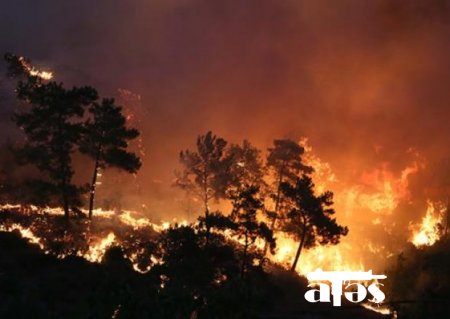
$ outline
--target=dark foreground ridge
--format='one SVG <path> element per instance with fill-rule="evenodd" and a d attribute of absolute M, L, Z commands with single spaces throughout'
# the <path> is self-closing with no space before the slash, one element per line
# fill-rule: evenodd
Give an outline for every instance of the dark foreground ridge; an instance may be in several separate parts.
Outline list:
<path fill-rule="evenodd" d="M 91 263 L 80 257 L 69 256 L 62 259 L 43 253 L 38 246 L 29 243 L 16 232 L 0 232 L 0 307 L 0 318 L 142 318 L 186 318 L 180 311 L 187 306 L 182 304 L 184 297 L 179 295 L 171 295 L 157 285 L 159 279 L 155 277 L 156 272 L 141 274 L 133 270 L 130 261 L 123 257 L 121 249 L 117 247 L 108 250 L 101 264 Z M 216 296 L 217 305 L 211 305 L 216 313 L 192 313 L 189 318 L 246 318 L 278 318 L 385 318 L 377 314 L 358 307 L 345 306 L 339 309 L 334 309 L 329 306 L 306 304 L 303 300 L 305 283 L 301 278 L 279 269 L 273 271 L 265 281 L 271 286 L 272 296 L 266 295 L 273 305 L 271 309 L 253 304 L 248 306 L 259 312 L 246 311 L 246 306 L 234 298 L 239 295 L 239 287 L 221 291 L 226 295 Z M 173 294 L 178 290 L 172 289 Z"/>

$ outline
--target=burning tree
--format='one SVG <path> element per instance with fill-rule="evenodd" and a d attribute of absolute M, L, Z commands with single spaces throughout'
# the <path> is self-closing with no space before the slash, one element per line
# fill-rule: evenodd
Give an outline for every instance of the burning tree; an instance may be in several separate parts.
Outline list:
<path fill-rule="evenodd" d="M 334 244 L 338 244 L 341 236 L 346 236 L 349 228 L 338 225 L 336 221 L 332 216 L 335 212 L 331 207 L 333 203 L 333 194 L 330 192 L 325 192 L 317 196 L 314 192 L 314 185 L 311 178 L 306 175 L 302 175 L 293 186 L 285 181 L 281 186 L 281 190 L 283 194 L 288 200 L 292 202 L 292 207 L 283 220 L 283 229 L 294 236 L 300 242 L 290 270 L 295 271 L 301 252 L 303 248 L 310 248 L 316 245 Z"/>
<path fill-rule="evenodd" d="M 122 113 L 122 108 L 114 104 L 114 99 L 103 99 L 101 103 L 93 103 L 89 108 L 89 112 L 91 116 L 84 125 L 83 134 L 80 145 L 80 151 L 89 156 L 94 160 L 94 167 L 92 179 L 90 185 L 89 212 L 89 218 L 92 217 L 97 180 L 99 169 L 103 169 L 107 167 L 114 167 L 125 170 L 130 173 L 135 173 L 140 168 L 141 164 L 139 157 L 133 153 L 126 150 L 128 146 L 128 141 L 134 139 L 140 135 L 138 130 L 126 127 L 126 119 Z"/>
<path fill-rule="evenodd" d="M 53 73 L 46 71 L 41 71 L 35 68 L 32 64 L 30 60 L 26 58 L 21 56 L 17 56 L 10 53 L 6 53 L 4 57 L 8 63 L 7 76 L 12 78 L 25 76 L 37 78 L 35 79 L 40 80 L 51 80 L 53 77 Z"/>
<path fill-rule="evenodd" d="M 17 85 L 17 97 L 31 106 L 29 110 L 15 113 L 13 120 L 24 132 L 26 136 L 26 143 L 14 151 L 22 164 L 29 164 L 33 165 L 46 175 L 40 186 L 45 185 L 47 190 L 51 193 L 59 196 L 66 218 L 68 218 L 70 209 L 81 205 L 80 195 L 83 190 L 72 183 L 74 172 L 72 168 L 72 155 L 82 133 L 82 124 L 77 120 L 83 117 L 85 107 L 97 99 L 98 95 L 95 89 L 91 87 L 86 87 L 67 89 L 61 84 L 53 81 L 45 82 L 46 77 L 31 67 L 29 61 L 13 55 L 6 55 L 6 59 L 9 63 L 9 75 L 22 76 L 26 81 L 20 80 Z"/>

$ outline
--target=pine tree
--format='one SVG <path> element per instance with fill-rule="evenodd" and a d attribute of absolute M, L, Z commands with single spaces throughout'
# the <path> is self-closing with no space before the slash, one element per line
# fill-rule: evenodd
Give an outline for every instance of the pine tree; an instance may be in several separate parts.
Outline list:
<path fill-rule="evenodd" d="M 234 224 L 231 230 L 232 234 L 238 238 L 243 245 L 242 261 L 241 266 L 241 276 L 244 277 L 250 266 L 253 258 L 251 252 L 256 250 L 255 245 L 257 238 L 261 239 L 267 242 L 272 250 L 275 248 L 275 242 L 272 231 L 269 228 L 264 222 L 258 222 L 257 217 L 257 212 L 263 208 L 263 203 L 258 194 L 259 190 L 258 186 L 245 186 L 238 192 L 233 194 L 232 198 L 233 202 L 233 210 L 230 216 L 230 219 Z"/>
<path fill-rule="evenodd" d="M 226 193 L 226 197 L 230 199 L 234 197 L 249 185 L 258 187 L 260 193 L 264 193 L 267 186 L 264 180 L 265 172 L 261 156 L 261 152 L 248 141 L 244 139 L 242 145 L 237 144 L 233 144 L 228 148 L 226 156 L 230 164 L 228 172 L 228 181 Z"/>
<path fill-rule="evenodd" d="M 281 188 L 283 183 L 295 183 L 297 177 L 304 173 L 311 173 L 313 169 L 303 163 L 302 155 L 304 154 L 304 148 L 294 141 L 287 139 L 282 139 L 273 141 L 274 145 L 272 148 L 268 148 L 268 153 L 266 163 L 266 167 L 273 179 L 273 182 L 271 186 L 271 197 L 274 203 L 274 209 L 266 212 L 271 220 L 270 229 L 274 230 L 281 211 L 284 209 L 287 204 L 283 197 L 283 194 Z M 264 251 L 267 252 L 267 244 Z"/>
<path fill-rule="evenodd" d="M 72 166 L 72 156 L 82 132 L 82 126 L 80 121 L 84 114 L 85 107 L 95 101 L 99 95 L 93 87 L 75 87 L 71 89 L 64 88 L 62 84 L 52 81 L 48 82 L 38 75 L 31 75 L 29 61 L 12 55 L 6 55 L 5 57 L 9 64 L 8 71 L 9 76 L 20 77 L 25 80 L 18 81 L 16 90 L 18 98 L 30 106 L 27 110 L 15 113 L 13 120 L 23 131 L 26 137 L 26 141 L 22 147 L 17 148 L 15 152 L 22 164 L 32 164 L 44 174 L 43 183 L 55 194 L 59 194 L 61 204 L 64 210 L 65 217 L 69 218 L 69 210 L 82 204 L 80 198 L 83 189 L 73 184 L 72 179 L 74 172 Z"/>
<path fill-rule="evenodd" d="M 93 103 L 89 108 L 90 117 L 85 123 L 83 129 L 83 134 L 80 145 L 80 151 L 89 156 L 94 160 L 94 166 L 92 178 L 90 185 L 89 210 L 89 218 L 92 217 L 97 180 L 99 170 L 109 167 L 113 167 L 124 170 L 130 173 L 136 173 L 141 165 L 139 157 L 133 153 L 127 151 L 128 142 L 138 137 L 139 133 L 136 129 L 126 128 L 126 119 L 122 113 L 122 108 L 114 103 L 114 99 L 103 99 L 101 103 Z"/>
<path fill-rule="evenodd" d="M 176 173 L 176 178 L 175 185 L 195 195 L 202 201 L 205 211 L 205 217 L 207 217 L 210 211 L 209 203 L 211 199 L 218 199 L 223 198 L 228 184 L 230 161 L 226 156 L 225 149 L 227 142 L 222 138 L 218 137 L 210 131 L 203 135 L 198 137 L 195 151 L 186 150 L 180 153 L 180 162 L 184 167 L 184 171 Z"/>
<path fill-rule="evenodd" d="M 333 195 L 330 191 L 319 195 L 314 194 L 314 185 L 310 176 L 303 175 L 296 181 L 295 185 L 285 182 L 281 186 L 281 190 L 284 196 L 292 202 L 292 207 L 283 220 L 283 230 L 292 235 L 300 242 L 291 268 L 293 272 L 296 268 L 302 249 L 307 249 L 319 245 L 333 244 L 334 245 L 338 244 L 341 236 L 346 236 L 349 228 L 338 225 L 333 216 L 335 212 L 331 207 L 333 204 Z"/>

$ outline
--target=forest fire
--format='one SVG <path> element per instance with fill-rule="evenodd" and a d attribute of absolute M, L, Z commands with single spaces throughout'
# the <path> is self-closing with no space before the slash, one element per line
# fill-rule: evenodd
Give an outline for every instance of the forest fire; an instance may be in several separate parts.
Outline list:
<path fill-rule="evenodd" d="M 420 318 L 446 319 L 450 310 L 450 139 L 449 42 L 450 0 L 420 1 L 387 0 L 381 1 L 275 1 L 265 0 L 231 1 L 209 0 L 157 1 L 40 1 L 0 2 L 1 51 L 0 87 L 0 288 L 0 318 L 189 318 L 193 319 L 280 318 Z M 342 305 L 324 297 L 334 275 L 372 273 L 382 277 L 350 277 L 334 286 L 333 296 L 343 287 Z M 383 294 L 379 299 L 372 291 L 376 285 Z M 323 276 L 307 276 L 321 271 Z"/>
<path fill-rule="evenodd" d="M 342 246 L 331 246 L 329 247 L 316 247 L 306 251 L 303 253 L 300 265 L 297 270 L 301 274 L 305 275 L 310 272 L 318 268 L 333 270 L 337 271 L 340 270 L 357 271 L 365 269 L 360 261 L 358 262 L 343 257 L 341 252 Z M 113 218 L 125 226 L 129 226 L 136 230 L 144 228 L 150 228 L 158 232 L 164 231 L 174 224 L 183 225 L 188 225 L 188 221 L 176 222 L 162 222 L 158 224 L 153 223 L 145 217 L 135 217 L 137 212 L 125 211 L 119 213 L 109 210 L 96 209 L 95 211 L 98 221 L 92 221 L 97 223 L 113 219 Z M 91 262 L 100 262 L 107 249 L 114 245 L 126 245 L 126 242 L 121 242 L 112 230 L 105 235 L 100 235 L 92 234 L 89 239 L 88 250 L 81 250 L 75 251 L 75 255 L 82 257 Z M 277 248 L 274 255 L 270 254 L 268 256 L 271 261 L 286 266 L 291 263 L 298 245 L 295 240 L 279 231 L 277 234 Z M 0 230 L 7 231 L 19 230 L 23 238 L 29 239 L 31 243 L 39 244 L 37 245 L 47 253 L 52 253 L 43 243 L 43 239 L 34 234 L 30 228 L 26 228 L 17 223 L 8 226 L 2 225 Z M 32 207 L 33 214 L 49 214 L 53 216 L 63 216 L 63 209 L 53 208 L 39 209 L 36 207 Z M 6 204 L 0 206 L 0 210 L 12 210 L 19 214 L 24 211 L 29 211 L 19 205 Z M 137 255 L 134 253 L 128 257 L 133 262 L 133 266 L 136 271 L 142 272 L 135 262 Z M 64 258 L 67 254 L 59 255 L 60 258 Z M 347 247 L 346 250 L 350 251 L 351 247 Z M 260 247 L 263 248 L 263 243 L 260 243 Z"/>
<path fill-rule="evenodd" d="M 412 231 L 412 236 L 411 241 L 416 247 L 431 246 L 437 242 L 441 237 L 444 231 L 443 226 L 444 214 L 446 210 L 444 205 L 440 203 L 433 203 L 429 200 L 427 204 L 427 209 L 425 215 L 422 220 L 420 224 L 411 224 L 410 227 Z"/>
<path fill-rule="evenodd" d="M 360 271 L 365 269 L 361 259 L 356 255 L 351 255 L 352 248 L 348 243 L 344 243 L 338 246 L 327 246 L 323 247 L 319 246 L 305 251 L 302 255 L 300 264 L 297 270 L 300 274 L 304 275 L 319 268 L 328 270 L 341 271 Z M 109 210 L 96 209 L 95 214 L 99 220 L 108 220 L 115 219 L 123 225 L 132 227 L 134 230 L 150 228 L 158 232 L 164 231 L 174 224 L 183 225 L 188 225 L 188 221 L 176 222 L 162 222 L 158 224 L 153 223 L 145 217 L 134 217 L 138 213 L 129 211 L 124 211 L 119 213 Z M 112 230 L 104 236 L 93 235 L 89 242 L 89 247 L 88 251 L 77 251 L 75 254 L 92 262 L 100 262 L 106 250 L 115 244 L 120 245 L 125 245 L 116 236 Z M 292 263 L 298 244 L 294 239 L 281 232 L 276 233 L 277 241 L 277 247 L 274 255 L 270 254 L 268 256 L 271 261 L 286 266 Z M 30 239 L 30 243 L 36 243 L 44 250 L 49 253 L 48 249 L 42 243 L 42 239 L 35 235 L 30 228 L 25 228 L 18 224 L 14 224 L 7 227 L 2 225 L 2 230 L 7 231 L 19 230 L 23 238 Z M 63 216 L 63 209 L 53 208 L 39 209 L 33 206 L 33 214 L 49 214 L 53 216 Z M 26 211 L 28 209 L 22 209 L 20 205 L 16 205 L 6 204 L 1 206 L 0 210 L 12 210 L 17 212 Z M 130 260 L 136 259 L 136 255 L 130 256 Z M 134 264 L 135 269 L 138 269 L 135 263 Z M 262 241 L 259 246 L 263 247 Z M 230 234 L 228 238 L 232 239 Z"/>
<path fill-rule="evenodd" d="M 341 251 L 342 247 L 336 246 L 330 247 L 316 247 L 306 251 L 303 253 L 301 265 L 297 270 L 300 274 L 306 275 L 307 273 L 319 268 L 334 270 L 348 270 L 355 271 L 364 269 L 361 261 L 353 263 L 353 260 L 347 260 L 343 258 Z M 190 225 L 187 221 L 182 221 L 162 222 L 157 224 L 144 217 L 135 217 L 138 213 L 130 211 L 116 212 L 112 210 L 104 210 L 97 208 L 94 213 L 97 220 L 93 223 L 106 223 L 106 221 L 114 219 L 122 225 L 131 227 L 135 230 L 150 228 L 157 232 L 163 231 L 175 224 L 182 226 Z M 106 235 L 97 234 L 92 234 L 88 241 L 88 250 L 78 250 L 73 254 L 82 257 L 91 262 L 101 262 L 103 256 L 108 248 L 115 245 L 126 245 L 126 242 L 121 242 L 119 238 L 115 235 L 114 231 L 109 231 Z M 292 262 L 297 246 L 295 240 L 281 232 L 277 233 L 277 248 L 274 255 L 270 254 L 268 256 L 271 261 L 287 266 Z M 29 216 L 29 214 L 45 214 L 62 217 L 64 211 L 60 208 L 48 208 L 41 209 L 34 206 L 28 207 L 15 204 L 6 204 L 0 206 L 0 211 L 13 211 L 19 215 L 24 213 Z M 0 230 L 5 231 L 19 231 L 22 237 L 28 239 L 31 243 L 36 244 L 47 253 L 52 253 L 50 249 L 43 244 L 44 240 L 33 233 L 32 229 L 24 227 L 17 223 L 11 224 L 2 224 Z M 141 271 L 135 262 L 137 254 L 135 253 L 128 257 L 133 263 L 135 270 Z M 62 258 L 66 257 L 66 253 L 58 256 Z M 121 227 L 119 224 L 113 228 Z M 263 247 L 262 241 L 259 246 Z M 233 238 L 228 234 L 230 240 Z"/>
<path fill-rule="evenodd" d="M 341 229 L 342 239 L 334 241 L 329 245 L 327 241 L 320 242 L 320 237 L 303 250 L 297 233 L 285 232 L 285 220 L 289 219 L 289 210 L 279 213 L 280 226 L 272 228 L 276 244 L 273 252 L 261 255 L 267 243 L 263 238 L 256 235 L 249 241 L 248 232 L 244 236 L 236 230 L 239 224 L 233 224 L 228 231 L 218 230 L 217 235 L 223 236 L 224 242 L 237 243 L 237 251 L 244 250 L 244 257 L 250 245 L 256 244 L 255 256 L 261 256 L 273 264 L 289 268 L 304 276 L 316 270 L 353 272 L 383 267 L 386 259 L 400 252 L 401 242 L 397 247 L 387 244 L 383 237 L 367 236 L 367 228 L 375 227 L 387 234 L 395 233 L 396 222 L 388 219 L 394 216 L 400 203 L 410 202 L 410 178 L 426 167 L 418 156 L 396 174 L 386 162 L 377 165 L 374 169 L 363 172 L 354 183 L 333 172 L 331 165 L 314 154 L 312 148 L 305 137 L 298 144 L 288 140 L 275 140 L 275 145 L 281 149 L 284 142 L 304 156 L 302 165 L 312 170 L 294 179 L 291 183 L 307 182 L 309 173 L 315 184 L 308 184 L 311 198 L 323 200 L 326 205 L 337 207 L 337 218 L 351 228 L 351 236 L 346 236 L 348 231 L 336 224 L 336 229 Z M 32 244 L 37 244 L 41 250 L 62 260 L 69 256 L 78 256 L 93 264 L 103 264 L 108 251 L 114 247 L 120 249 L 135 273 L 146 274 L 165 266 L 164 252 L 154 250 L 171 232 L 183 230 L 183 226 L 199 234 L 203 231 L 201 218 L 197 221 L 162 221 L 154 224 L 144 213 L 128 210 L 107 210 L 91 207 L 91 211 L 80 208 L 74 212 L 73 219 L 64 219 L 65 213 L 63 208 L 41 207 L 33 205 L 5 204 L 0 206 L 2 222 L 0 230 L 10 232 L 17 231 Z M 420 225 L 410 225 L 413 235 L 411 240 L 416 247 L 432 246 L 441 237 L 443 206 L 429 201 L 426 215 Z M 387 306 L 375 307 L 369 304 L 362 304 L 368 310 L 395 318 L 396 312 Z M 249 165 L 239 159 L 236 163 L 238 170 L 246 170 Z M 294 208 L 297 197 L 293 196 L 284 203 Z M 213 281 L 218 285 L 222 284 L 227 275 L 221 275 Z M 251 152 L 250 144 L 243 143 L 242 153 Z M 210 209 L 207 189 L 205 202 L 206 212 Z M 267 205 L 268 209 L 277 208 L 271 198 Z M 255 258 L 251 260 L 254 266 L 265 264 Z M 161 276 L 160 288 L 165 289 L 165 277 Z M 241 190 L 245 196 L 251 194 L 252 188 Z M 361 211 L 366 214 L 363 218 L 353 219 Z M 242 263 L 241 274 L 245 273 L 246 264 Z M 232 197 L 236 206 L 240 197 Z M 212 138 L 209 132 L 204 139 Z M 280 183 L 279 189 L 287 186 Z M 334 213 L 334 208 L 325 211 Z M 334 191 L 335 197 L 330 193 L 330 189 Z"/>
<path fill-rule="evenodd" d="M 361 259 L 357 256 L 350 253 L 352 250 L 348 243 L 344 243 L 337 246 L 319 246 L 306 250 L 302 254 L 300 263 L 296 270 L 300 274 L 304 275 L 319 268 L 332 271 L 361 271 L 365 269 Z M 287 266 L 291 264 L 295 254 L 298 244 L 294 239 L 282 233 L 277 233 L 277 247 L 274 255 L 270 255 L 269 258 L 273 261 L 285 266 Z"/>
<path fill-rule="evenodd" d="M 410 177 L 425 166 L 418 161 L 414 161 L 400 172 L 397 178 L 385 164 L 370 173 L 364 173 L 361 178 L 361 184 L 347 185 L 339 180 L 329 164 L 315 155 L 306 137 L 299 142 L 305 149 L 305 164 L 311 166 L 314 170 L 312 174 L 316 183 L 316 192 L 320 193 L 328 189 L 336 189 L 335 203 L 338 210 L 338 218 L 349 216 L 345 222 L 354 230 L 351 215 L 359 210 L 368 210 L 374 214 L 373 219 L 364 219 L 368 225 L 385 227 L 386 231 L 391 231 L 388 226 L 379 217 L 392 215 L 400 201 L 409 199 L 409 192 L 408 185 Z M 391 249 L 375 239 L 369 239 L 359 243 L 360 233 L 352 234 L 349 238 L 345 237 L 339 245 L 329 246 L 316 246 L 302 252 L 296 272 L 304 275 L 319 268 L 330 271 L 359 271 L 364 270 L 368 263 L 374 267 L 367 255 L 372 255 L 379 259 L 377 266 L 383 265 L 381 261 L 392 254 Z M 188 221 L 177 222 L 176 220 L 154 223 L 142 214 L 128 210 L 117 211 L 95 208 L 92 214 L 98 218 L 106 221 L 110 220 L 137 231 L 144 229 L 151 229 L 156 232 L 160 233 L 175 224 L 182 226 L 190 225 Z M 84 247 L 74 253 L 92 262 L 100 262 L 107 249 L 115 245 L 128 245 L 129 242 L 121 240 L 117 235 L 117 230 L 112 229 L 98 234 L 91 234 L 92 238 L 88 238 L 87 249 Z M 430 202 L 427 214 L 420 228 L 415 227 L 416 232 L 412 241 L 416 246 L 425 245 L 432 245 L 438 238 L 439 215 L 435 215 L 434 206 Z M 292 264 L 298 245 L 298 241 L 282 231 L 275 231 L 277 242 L 274 255 L 268 254 L 268 258 L 273 262 L 286 266 Z M 65 212 L 60 208 L 41 208 L 31 205 L 5 204 L 0 207 L 3 210 L 11 210 L 23 212 L 30 214 L 46 214 L 54 216 L 62 216 Z M 42 243 L 42 239 L 37 236 L 29 228 L 22 230 L 23 236 L 40 245 L 41 249 L 47 250 Z M 140 272 L 148 271 L 149 265 L 138 267 L 137 262 L 139 252 L 130 252 L 127 257 L 132 261 L 134 269 Z M 157 263 L 154 256 L 149 256 L 152 260 L 148 264 Z M 264 243 L 259 241 L 258 245 L 262 250 Z M 87 215 L 87 210 L 81 210 Z M 232 240 L 232 235 L 226 235 Z"/>
<path fill-rule="evenodd" d="M 395 226 L 386 220 L 386 216 L 392 216 L 401 201 L 408 202 L 410 198 L 409 183 L 410 178 L 425 168 L 424 160 L 415 152 L 407 151 L 415 156 L 413 161 L 396 174 L 390 168 L 389 163 L 382 163 L 375 169 L 363 172 L 357 181 L 346 182 L 345 178 L 336 175 L 333 171 L 330 164 L 315 155 L 306 137 L 298 141 L 305 149 L 305 164 L 310 165 L 314 170 L 312 174 L 316 183 L 316 191 L 319 193 L 331 188 L 335 193 L 334 202 L 337 209 L 337 217 L 349 225 L 351 230 L 349 236 L 344 237 L 338 246 L 317 246 L 302 252 L 301 262 L 297 270 L 300 274 L 305 274 L 319 268 L 330 270 L 347 270 L 356 271 L 363 270 L 368 264 L 372 268 L 383 267 L 384 260 L 393 254 L 397 248 L 387 245 L 379 236 L 368 237 L 367 229 L 362 228 L 361 226 L 380 228 L 387 233 L 392 232 Z M 296 250 L 298 243 L 290 237 L 282 233 L 277 233 L 277 249 L 273 259 L 284 264 L 290 263 Z M 355 215 L 360 215 L 362 211 L 365 215 L 365 218 L 354 219 Z"/>
<path fill-rule="evenodd" d="M 142 217 L 133 217 L 134 212 L 126 211 L 120 214 L 114 211 L 98 209 L 95 210 L 96 218 L 92 225 L 87 221 L 82 219 L 73 225 L 74 228 L 70 230 L 58 229 L 59 220 L 64 214 L 62 208 L 40 208 L 31 205 L 5 204 L 0 206 L 2 221 L 0 225 L 0 230 L 10 232 L 17 231 L 32 244 L 36 244 L 47 254 L 52 254 L 62 259 L 70 255 L 78 256 L 94 263 L 100 263 L 106 251 L 114 245 L 123 246 L 135 270 L 140 272 L 148 268 L 147 264 L 155 260 L 151 260 L 140 266 L 138 262 L 138 252 L 145 253 L 140 246 L 134 247 L 133 236 L 136 236 L 135 240 L 147 241 L 155 231 L 159 231 L 164 228 Z M 142 236 L 133 235 L 131 231 L 144 232 Z M 54 243 L 59 243 L 55 250 Z"/>
<path fill-rule="evenodd" d="M 368 209 L 376 213 L 374 220 L 366 220 L 367 223 L 375 225 L 381 222 L 377 214 L 390 215 L 397 205 L 398 201 L 408 197 L 408 177 L 420 170 L 420 165 L 415 162 L 403 170 L 397 180 L 385 167 L 370 174 L 362 175 L 363 182 L 372 186 L 373 192 L 365 192 L 361 186 L 351 187 L 349 191 L 345 190 L 345 186 L 338 179 L 329 165 L 314 154 L 306 139 L 302 139 L 299 143 L 305 147 L 305 164 L 312 166 L 314 170 L 313 175 L 317 184 L 316 192 L 320 192 L 332 188 L 337 189 L 336 196 L 336 204 L 339 208 L 338 216 L 346 217 L 343 213 L 353 212 L 359 209 Z M 319 246 L 311 248 L 302 252 L 299 265 L 296 269 L 299 273 L 304 275 L 319 268 L 331 271 L 360 271 L 365 269 L 367 259 L 365 255 L 372 254 L 382 259 L 390 253 L 385 246 L 371 239 L 362 245 L 358 241 L 358 237 L 344 238 L 340 245 L 332 246 Z M 176 222 L 163 221 L 159 223 L 154 223 L 141 214 L 127 210 L 118 211 L 96 208 L 93 212 L 94 216 L 103 220 L 113 220 L 134 230 L 150 228 L 157 232 L 161 232 L 169 228 L 171 224 L 188 225 L 188 221 Z M 125 244 L 116 236 L 115 231 L 111 230 L 98 235 L 93 234 L 95 240 L 89 240 L 88 250 L 79 251 L 75 254 L 93 262 L 99 262 L 107 249 L 115 244 L 120 245 Z M 299 244 L 295 239 L 281 231 L 277 231 L 275 235 L 277 239 L 277 245 L 274 255 L 269 254 L 268 258 L 272 261 L 287 266 L 291 264 Z M 55 216 L 63 216 L 63 210 L 59 208 L 47 208 L 41 209 L 32 205 L 24 206 L 18 205 L 6 204 L 1 207 L 2 210 L 29 211 L 34 214 L 47 214 Z M 130 260 L 136 260 L 136 254 L 130 254 Z M 426 232 L 422 231 L 418 237 L 424 237 Z M 264 243 L 259 243 L 261 249 Z M 135 269 L 138 269 L 134 261 Z M 40 240 L 36 236 L 35 240 Z"/>

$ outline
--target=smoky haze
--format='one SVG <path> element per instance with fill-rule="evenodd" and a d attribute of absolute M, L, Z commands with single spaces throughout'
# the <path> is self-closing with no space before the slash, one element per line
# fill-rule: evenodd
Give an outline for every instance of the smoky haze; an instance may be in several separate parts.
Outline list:
<path fill-rule="evenodd" d="M 396 211 L 405 221 L 416 220 L 423 214 L 425 199 L 431 195 L 441 200 L 449 195 L 449 157 L 450 127 L 449 122 L 450 84 L 450 1 L 386 1 L 334 1 L 204 0 L 56 1 L 17 0 L 0 3 L 0 51 L 17 53 L 29 57 L 40 67 L 54 71 L 57 80 L 69 85 L 93 85 L 105 96 L 119 97 L 118 89 L 127 89 L 142 97 L 135 107 L 146 153 L 138 177 L 123 176 L 115 172 L 106 173 L 104 188 L 99 190 L 99 196 L 122 196 L 124 206 L 140 207 L 145 204 L 147 214 L 156 218 L 187 217 L 182 195 L 171 186 L 180 150 L 193 146 L 197 135 L 211 130 L 233 143 L 246 138 L 264 150 L 275 138 L 286 137 L 298 140 L 305 135 L 319 157 L 330 164 L 340 183 L 333 191 L 337 192 L 354 184 L 364 184 L 365 176 L 384 166 L 397 178 L 406 167 L 420 158 L 423 168 L 409 178 L 410 199 L 416 199 L 417 204 L 403 203 Z M 3 98 L 1 108 L 3 138 L 17 136 L 16 128 L 8 124 L 13 99 Z M 125 181 L 123 187 L 117 188 L 117 180 Z M 3 94 L 9 90 L 3 81 Z"/>

